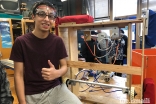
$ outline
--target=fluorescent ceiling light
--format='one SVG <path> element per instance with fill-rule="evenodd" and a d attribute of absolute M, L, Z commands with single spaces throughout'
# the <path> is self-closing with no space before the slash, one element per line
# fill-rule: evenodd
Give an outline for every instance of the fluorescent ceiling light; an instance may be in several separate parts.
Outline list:
<path fill-rule="evenodd" d="M 60 0 L 63 2 L 64 1 L 68 1 L 66 0 Z"/>

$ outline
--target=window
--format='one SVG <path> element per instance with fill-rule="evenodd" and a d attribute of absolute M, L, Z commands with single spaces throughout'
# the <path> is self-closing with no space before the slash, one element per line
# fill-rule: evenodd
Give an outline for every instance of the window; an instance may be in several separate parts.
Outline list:
<path fill-rule="evenodd" d="M 108 10 L 109 5 L 108 7 L 109 3 L 108 5 L 108 0 L 86 0 L 87 6 L 87 10 L 89 14 L 90 15 L 94 17 L 95 19 L 98 18 L 98 19 L 107 18 L 109 15 L 108 16 L 109 12 L 108 14 L 109 8 Z"/>
<path fill-rule="evenodd" d="M 113 9 L 114 15 L 113 13 L 114 17 L 129 15 L 137 14 L 137 0 L 113 0 Z"/>
<path fill-rule="evenodd" d="M 147 3 L 147 0 L 142 0 L 142 10 L 146 10 L 147 9 L 147 5 L 148 5 L 149 9 L 154 10 L 152 11 L 156 11 L 156 5 L 155 7 L 156 3 L 156 0 L 149 0 L 149 6 Z"/>

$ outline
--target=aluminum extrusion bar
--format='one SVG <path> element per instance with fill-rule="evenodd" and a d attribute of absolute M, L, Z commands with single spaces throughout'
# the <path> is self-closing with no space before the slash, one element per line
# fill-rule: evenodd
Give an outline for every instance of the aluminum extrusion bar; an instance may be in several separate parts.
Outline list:
<path fill-rule="evenodd" d="M 129 88 L 127 87 L 119 86 L 107 84 L 99 83 L 86 81 L 81 80 L 69 79 L 69 81 L 68 79 L 69 83 L 75 82 L 82 83 L 90 84 L 102 86 L 106 86 L 112 88 L 116 88 L 129 90 Z"/>

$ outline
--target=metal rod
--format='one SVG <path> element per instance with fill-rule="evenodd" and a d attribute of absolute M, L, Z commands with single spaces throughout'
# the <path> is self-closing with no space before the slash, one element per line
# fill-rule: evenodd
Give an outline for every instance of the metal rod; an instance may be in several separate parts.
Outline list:
<path fill-rule="evenodd" d="M 82 31 L 88 31 L 101 29 L 104 30 L 111 30 L 119 27 L 115 26 L 117 27 L 113 26 L 109 27 L 105 27 L 101 26 L 102 27 L 94 27 L 79 29 Z"/>
<path fill-rule="evenodd" d="M 127 87 L 119 86 L 107 84 L 99 83 L 86 81 L 80 80 L 70 79 L 67 81 L 72 82 L 76 82 L 90 84 L 102 86 L 105 86 L 113 88 L 126 89 L 130 89 Z"/>
<path fill-rule="evenodd" d="M 95 0 L 94 1 L 94 18 L 96 18 L 95 15 L 96 17 L 95 10 Z"/>

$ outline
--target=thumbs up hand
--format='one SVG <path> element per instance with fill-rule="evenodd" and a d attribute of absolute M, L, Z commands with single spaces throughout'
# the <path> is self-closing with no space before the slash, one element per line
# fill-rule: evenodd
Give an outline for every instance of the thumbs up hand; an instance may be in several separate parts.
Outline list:
<path fill-rule="evenodd" d="M 53 80 L 61 76 L 59 76 L 59 71 L 55 69 L 55 67 L 50 61 L 49 59 L 48 61 L 48 65 L 49 63 L 50 68 L 42 68 L 41 74 L 42 74 L 43 79 L 47 80 L 48 81 Z"/>

